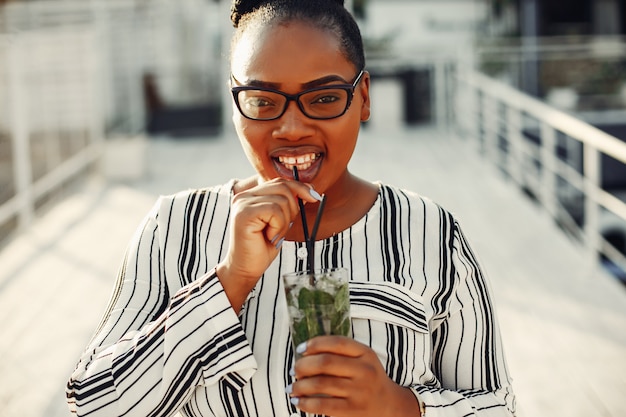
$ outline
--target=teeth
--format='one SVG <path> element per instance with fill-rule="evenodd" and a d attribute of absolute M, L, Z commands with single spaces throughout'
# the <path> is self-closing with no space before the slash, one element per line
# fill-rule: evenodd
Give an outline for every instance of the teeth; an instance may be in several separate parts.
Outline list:
<path fill-rule="evenodd" d="M 285 163 L 294 165 L 295 164 L 305 164 L 303 163 L 314 161 L 317 157 L 317 155 L 313 153 L 309 154 L 303 155 L 297 157 L 289 156 L 279 156 L 279 158 L 278 158 L 281 163 Z"/>
<path fill-rule="evenodd" d="M 299 170 L 305 170 L 309 168 L 313 163 L 317 159 L 318 155 L 314 153 L 310 153 L 312 154 L 307 154 L 295 157 L 293 156 L 279 156 L 278 158 L 279 162 L 285 165 L 288 169 L 292 169 L 294 165 L 297 166 Z"/>

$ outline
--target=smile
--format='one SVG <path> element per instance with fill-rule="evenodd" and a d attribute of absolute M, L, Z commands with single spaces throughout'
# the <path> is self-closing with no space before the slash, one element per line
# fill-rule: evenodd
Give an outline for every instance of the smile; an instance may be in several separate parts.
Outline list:
<path fill-rule="evenodd" d="M 277 160 L 287 168 L 291 170 L 295 165 L 299 170 L 306 170 L 319 158 L 320 154 L 312 153 L 296 156 L 278 156 Z"/>

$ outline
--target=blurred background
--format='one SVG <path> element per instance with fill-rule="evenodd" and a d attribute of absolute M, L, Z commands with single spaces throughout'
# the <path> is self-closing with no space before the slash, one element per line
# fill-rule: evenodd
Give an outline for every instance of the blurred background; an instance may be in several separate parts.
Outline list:
<path fill-rule="evenodd" d="M 250 170 L 237 148 L 231 121 L 231 97 L 227 86 L 230 1 L 189 0 L 0 0 L 0 320 L 7 324 L 0 332 L 0 416 L 65 416 L 62 386 L 104 307 L 124 244 L 156 196 L 183 188 L 214 184 Z M 573 264 L 580 258 L 611 280 L 597 302 L 618 296 L 606 332 L 620 335 L 611 347 L 613 367 L 625 371 L 626 299 L 626 119 L 626 1 L 617 0 L 345 0 L 361 25 L 372 82 L 373 116 L 363 127 L 365 139 L 360 170 L 373 175 L 395 175 L 401 179 L 411 175 L 411 166 L 373 166 L 388 136 L 402 138 L 390 143 L 397 155 L 408 150 L 446 160 L 454 161 L 475 184 L 492 184 L 482 201 L 457 203 L 461 191 L 445 190 L 448 165 L 434 166 L 426 187 L 440 199 L 482 213 L 479 202 L 491 203 L 514 189 L 516 206 L 527 204 L 579 252 L 562 262 Z M 614 396 L 599 401 L 600 393 L 585 402 L 599 416 L 626 416 L 626 403 L 617 387 L 626 387 L 625 377 L 600 375 L 594 384 L 611 383 Z M 48 275 L 63 276 L 65 267 L 43 261 L 51 252 L 74 267 L 95 280 L 80 284 L 65 277 L 31 299 L 33 288 L 50 284 Z M 559 415 L 545 397 L 537 407 L 521 405 L 519 415 Z M 28 333 L 43 328 L 56 334 L 53 357 L 43 351 L 51 345 Z M 589 415 L 585 407 L 569 406 L 568 415 Z M 99 254 L 78 259 L 79 247 Z M 580 294 L 593 290 L 595 281 L 585 281 Z M 519 212 L 497 214 L 525 220 Z M 70 303 L 53 314 L 62 299 Z M 42 314 L 51 321 L 44 326 L 40 321 Z M 41 272 L 30 270 L 37 261 Z M 514 362 L 534 357 L 516 356 Z M 71 315 L 81 315 L 82 325 Z"/>

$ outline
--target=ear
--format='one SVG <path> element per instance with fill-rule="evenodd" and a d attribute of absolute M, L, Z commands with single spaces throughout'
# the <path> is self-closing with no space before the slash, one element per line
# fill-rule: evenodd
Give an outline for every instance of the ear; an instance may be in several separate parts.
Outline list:
<path fill-rule="evenodd" d="M 361 121 L 364 122 L 369 120 L 371 114 L 370 103 L 370 93 L 369 95 L 370 87 L 370 75 L 368 71 L 365 71 L 362 78 L 361 82 L 359 83 L 358 94 L 360 94 L 362 98 L 361 113 Z"/>

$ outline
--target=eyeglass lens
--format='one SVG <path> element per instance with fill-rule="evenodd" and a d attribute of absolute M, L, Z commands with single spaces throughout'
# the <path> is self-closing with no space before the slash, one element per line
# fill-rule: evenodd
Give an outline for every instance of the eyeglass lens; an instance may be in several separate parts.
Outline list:
<path fill-rule="evenodd" d="M 298 104 L 303 113 L 309 117 L 323 119 L 338 117 L 344 113 L 348 105 L 350 92 L 347 89 L 330 87 L 302 93 L 298 98 Z M 281 116 L 289 103 L 287 97 L 275 92 L 263 90 L 249 89 L 238 91 L 238 98 L 240 109 L 245 116 L 254 119 L 273 119 Z"/>

